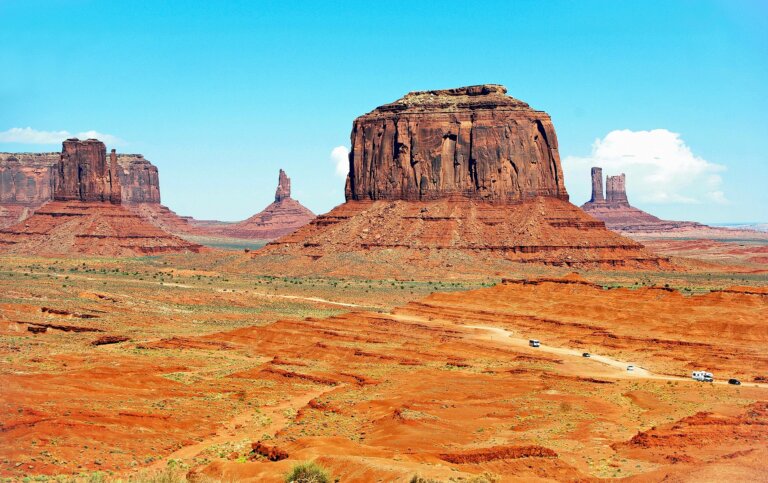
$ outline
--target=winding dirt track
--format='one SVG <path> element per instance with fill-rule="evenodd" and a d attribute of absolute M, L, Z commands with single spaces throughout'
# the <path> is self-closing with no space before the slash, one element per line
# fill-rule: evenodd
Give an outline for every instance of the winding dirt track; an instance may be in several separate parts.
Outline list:
<path fill-rule="evenodd" d="M 648 370 L 638 366 L 630 362 L 622 361 L 609 357 L 590 353 L 590 358 L 585 358 L 581 350 L 550 346 L 543 344 L 536 350 L 564 356 L 575 357 L 585 360 L 598 362 L 619 369 L 615 376 L 616 378 L 635 378 L 692 382 L 698 382 L 690 378 L 656 374 Z M 529 347 L 529 340 L 523 338 L 515 337 L 513 332 L 502 328 L 480 325 L 464 325 L 463 327 L 474 329 L 478 329 L 491 333 L 486 338 L 516 346 L 517 347 Z M 750 385 L 755 387 L 768 388 L 768 384 L 762 383 L 751 383 Z M 714 381 L 714 384 L 728 385 L 727 381 Z M 628 365 L 634 365 L 634 369 L 631 371 L 626 370 Z"/>

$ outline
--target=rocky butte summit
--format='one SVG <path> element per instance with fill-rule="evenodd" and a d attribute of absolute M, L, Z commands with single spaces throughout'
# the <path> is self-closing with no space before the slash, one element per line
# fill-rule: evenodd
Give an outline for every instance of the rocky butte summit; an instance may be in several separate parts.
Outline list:
<path fill-rule="evenodd" d="M 667 262 L 644 250 L 642 245 L 607 230 L 604 225 L 568 202 L 555 131 L 549 115 L 507 95 L 505 87 L 493 84 L 441 90 L 413 92 L 358 118 L 353 123 L 345 203 L 292 234 L 275 241 L 255 254 L 260 264 L 305 273 L 333 273 L 354 272 L 354 265 L 396 273 L 404 267 L 488 272 L 490 266 L 513 262 L 574 266 L 585 265 L 643 267 Z"/>
<path fill-rule="evenodd" d="M 124 195 L 120 181 L 120 167 L 114 150 L 107 156 L 105 144 L 95 139 L 84 140 L 70 139 L 63 142 L 62 152 L 54 165 L 44 173 L 42 184 L 50 188 L 53 200 L 42 205 L 33 215 L 14 225 L 0 230 L 0 251 L 13 253 L 53 255 L 70 254 L 90 254 L 106 256 L 119 256 L 191 251 L 195 252 L 203 248 L 170 234 L 155 226 L 122 204 Z M 45 198 L 48 193 L 47 188 L 35 188 L 34 192 Z"/>
<path fill-rule="evenodd" d="M 708 229 L 708 226 L 696 222 L 663 220 L 644 211 L 630 205 L 626 192 L 626 177 L 624 173 L 618 175 L 606 177 L 605 195 L 603 189 L 603 181 L 602 168 L 594 166 L 591 170 L 592 193 L 590 201 L 580 206 L 583 210 L 592 216 L 604 222 L 609 229 L 619 232 L 633 233 L 638 232 L 657 232 Z"/>
<path fill-rule="evenodd" d="M 278 184 L 273 202 L 260 212 L 243 221 L 236 223 L 193 221 L 193 225 L 215 235 L 242 239 L 273 240 L 293 232 L 297 229 L 309 223 L 315 218 L 315 214 L 296 200 L 291 197 L 291 181 L 283 169 L 279 170 Z"/>

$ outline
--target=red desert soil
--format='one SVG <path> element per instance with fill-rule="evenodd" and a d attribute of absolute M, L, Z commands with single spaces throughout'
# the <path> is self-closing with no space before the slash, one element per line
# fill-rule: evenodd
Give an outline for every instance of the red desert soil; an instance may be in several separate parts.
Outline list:
<path fill-rule="evenodd" d="M 114 291 L 101 297 L 84 297 L 68 313 L 106 315 L 102 318 L 80 319 L 34 309 L 37 300 L 3 305 L 5 338 L 0 427 L 0 474 L 7 476 L 68 474 L 99 470 L 130 476 L 144 467 L 161 470 L 172 457 L 192 477 L 202 475 L 224 480 L 280 481 L 294 463 L 314 459 L 342 481 L 409 481 L 414 474 L 444 480 L 493 472 L 504 480 L 569 480 L 625 476 L 641 481 L 698 477 L 755 480 L 765 477 L 768 387 L 768 369 L 768 296 L 761 290 L 747 288 L 690 296 L 666 289 L 606 290 L 572 275 L 564 279 L 511 282 L 468 292 L 437 293 L 388 313 L 356 311 L 323 318 L 309 317 L 196 335 L 184 320 L 223 317 L 221 297 L 247 308 L 254 296 L 181 288 L 130 298 Z M 19 329 L 40 317 L 132 336 L 133 341 L 95 347 L 89 344 L 103 334 L 65 332 L 53 329 L 37 335 Z M 698 383 L 689 379 L 692 368 L 714 371 L 716 384 Z M 203 312 L 181 312 L 169 302 L 193 297 Z M 147 318 L 139 311 L 157 306 L 170 315 Z M 741 387 L 722 383 L 728 377 L 742 378 Z M 542 340 L 541 348 L 527 347 L 529 337 Z M 129 333 L 131 316 L 142 323 Z M 106 311 L 125 314 L 122 324 Z"/>

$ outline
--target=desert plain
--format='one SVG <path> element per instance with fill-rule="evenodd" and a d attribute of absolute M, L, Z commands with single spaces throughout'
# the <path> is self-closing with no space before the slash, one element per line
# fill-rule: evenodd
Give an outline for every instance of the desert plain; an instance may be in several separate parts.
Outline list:
<path fill-rule="evenodd" d="M 0 258 L 2 393 L 0 468 L 5 479 L 144 480 L 169 476 L 205 481 L 280 481 L 295 462 L 316 460 L 342 481 L 409 481 L 415 477 L 438 481 L 592 480 L 621 477 L 633 480 L 758 480 L 764 477 L 768 429 L 768 296 L 765 272 L 752 269 L 652 271 L 586 270 L 577 275 L 567 268 L 522 267 L 508 276 L 439 277 L 429 273 L 410 278 L 255 275 L 251 253 L 217 251 L 210 253 L 120 259 L 15 257 Z M 701 368 L 715 373 L 715 384 L 692 381 L 690 372 Z M 740 387 L 723 383 L 731 377 L 742 380 Z M 540 349 L 527 346 L 531 338 L 541 340 Z M 703 263 L 676 257 L 678 265 Z"/>

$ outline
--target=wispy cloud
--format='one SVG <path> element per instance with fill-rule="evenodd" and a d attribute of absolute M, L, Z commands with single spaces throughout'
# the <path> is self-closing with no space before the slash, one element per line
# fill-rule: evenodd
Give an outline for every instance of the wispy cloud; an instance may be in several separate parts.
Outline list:
<path fill-rule="evenodd" d="M 724 204 L 729 203 L 722 189 L 722 177 L 718 174 L 726 170 L 725 166 L 710 162 L 694 154 L 678 134 L 665 129 L 657 129 L 646 131 L 615 130 L 593 143 L 591 155 L 584 157 L 568 156 L 564 158 L 563 165 L 569 185 L 575 185 L 574 193 L 589 193 L 589 169 L 593 166 L 603 167 L 603 175 L 614 175 L 622 173 L 627 174 L 627 186 L 630 202 L 636 201 L 663 204 L 692 204 L 711 203 Z"/>
<path fill-rule="evenodd" d="M 349 171 L 349 149 L 345 146 L 336 146 L 331 152 L 330 157 L 335 165 L 335 169 L 336 175 L 341 177 L 345 179 Z"/>
<path fill-rule="evenodd" d="M 102 133 L 92 130 L 73 134 L 68 131 L 47 131 L 37 130 L 30 127 L 22 128 L 16 127 L 0 132 L 0 142 L 7 143 L 32 144 L 38 144 L 42 145 L 51 144 L 58 144 L 69 138 L 75 137 L 81 139 L 96 138 L 108 145 L 126 145 L 125 141 L 114 135 Z"/>

